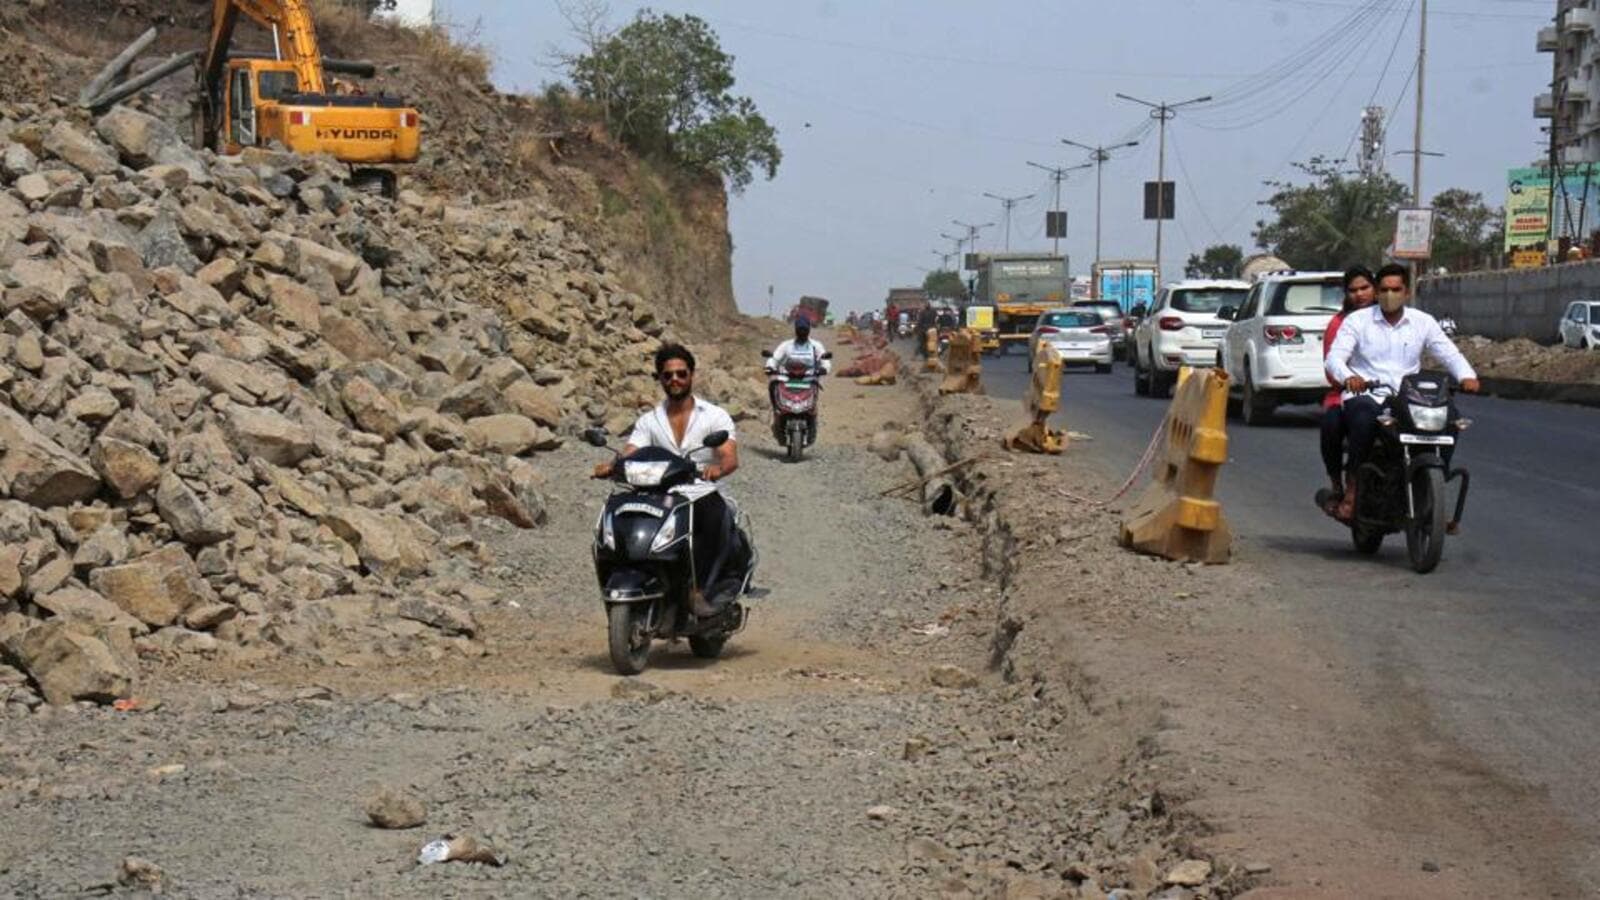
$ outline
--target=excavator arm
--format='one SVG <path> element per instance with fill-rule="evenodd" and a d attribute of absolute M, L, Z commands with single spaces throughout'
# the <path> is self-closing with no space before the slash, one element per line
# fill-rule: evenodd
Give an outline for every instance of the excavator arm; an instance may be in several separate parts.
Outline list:
<path fill-rule="evenodd" d="M 208 89 L 217 83 L 225 66 L 235 27 L 241 14 L 273 32 L 276 50 L 281 58 L 293 64 L 300 92 L 318 94 L 325 92 L 324 72 L 312 15 L 308 5 L 304 0 L 214 0 L 211 37 L 204 66 L 204 75 Z"/>

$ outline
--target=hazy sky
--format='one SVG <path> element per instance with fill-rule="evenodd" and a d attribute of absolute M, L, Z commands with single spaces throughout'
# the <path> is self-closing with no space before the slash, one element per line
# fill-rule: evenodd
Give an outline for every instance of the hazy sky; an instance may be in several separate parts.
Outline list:
<path fill-rule="evenodd" d="M 1150 123 L 1147 110 L 1114 97 L 1116 92 L 1169 103 L 1213 93 L 1215 104 L 1181 112 L 1168 130 L 1168 178 L 1177 181 L 1177 220 L 1166 223 L 1163 256 L 1167 277 L 1178 277 L 1187 254 L 1221 240 L 1247 246 L 1269 179 L 1293 176 L 1292 161 L 1347 154 L 1368 101 L 1391 108 L 1390 152 L 1411 147 L 1418 16 L 1413 0 L 1072 0 L 1039 2 L 681 0 L 655 3 L 613 2 L 611 15 L 620 25 L 642 6 L 706 18 L 734 58 L 738 92 L 750 95 L 777 129 L 785 158 L 775 181 L 758 181 L 731 202 L 735 293 L 746 312 L 766 312 L 768 284 L 775 286 L 779 310 L 803 293 L 827 296 L 842 310 L 877 307 L 891 285 L 918 284 L 957 230 L 950 220 L 1003 223 L 1000 205 L 982 194 L 1039 195 L 1013 211 L 1011 249 L 1048 249 L 1042 226 L 1052 188 L 1047 174 L 1025 164 L 1076 165 L 1088 155 L 1058 142 L 1111 143 Z M 1540 122 L 1531 117 L 1533 99 L 1549 82 L 1550 55 L 1535 52 L 1536 31 L 1553 16 L 1556 0 L 1430 0 L 1425 149 L 1447 155 L 1425 161 L 1424 194 L 1455 185 L 1484 193 L 1491 206 L 1504 203 L 1505 169 L 1540 157 Z M 501 88 L 530 91 L 560 76 L 546 65 L 549 47 L 574 45 L 554 0 L 438 0 L 450 22 L 489 45 Z M 1142 220 L 1142 182 L 1156 178 L 1157 142 L 1153 133 L 1106 165 L 1103 245 L 1106 258 L 1149 258 L 1154 250 L 1154 224 Z M 1073 172 L 1061 191 L 1071 224 L 1063 245 L 1074 273 L 1087 273 L 1094 249 L 1094 170 Z M 1410 184 L 1410 156 L 1390 156 L 1388 168 Z M 1002 228 L 982 231 L 979 249 L 1001 249 Z"/>

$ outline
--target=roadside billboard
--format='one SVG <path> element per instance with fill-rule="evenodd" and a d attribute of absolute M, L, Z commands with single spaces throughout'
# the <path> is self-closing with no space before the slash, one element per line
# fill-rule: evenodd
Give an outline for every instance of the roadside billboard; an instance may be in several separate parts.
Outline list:
<path fill-rule="evenodd" d="M 1508 171 L 1508 185 L 1505 209 L 1505 250 L 1509 253 L 1521 249 L 1537 248 L 1542 251 L 1550 237 L 1549 209 L 1551 194 L 1550 180 L 1546 171 L 1536 168 L 1516 168 Z"/>

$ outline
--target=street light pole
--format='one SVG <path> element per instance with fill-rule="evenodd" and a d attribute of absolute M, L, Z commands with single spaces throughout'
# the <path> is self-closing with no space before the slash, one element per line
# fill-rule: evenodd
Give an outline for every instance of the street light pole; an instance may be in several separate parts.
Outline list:
<path fill-rule="evenodd" d="M 1137 146 L 1139 141 L 1131 141 L 1110 146 L 1099 146 L 1093 147 L 1066 139 L 1061 140 L 1065 144 L 1090 151 L 1092 163 L 1096 169 L 1096 213 L 1095 262 L 1099 263 L 1102 257 L 1101 238 L 1103 184 L 1103 164 L 1111 159 L 1111 151 Z"/>
<path fill-rule="evenodd" d="M 965 240 L 969 243 L 969 252 L 975 254 L 977 236 L 980 229 L 989 227 L 993 227 L 995 223 L 972 224 L 959 220 L 952 220 L 952 223 L 967 229 L 967 235 Z"/>
<path fill-rule="evenodd" d="M 984 196 L 1000 201 L 1004 211 L 1004 245 L 1006 252 L 1010 251 L 1009 240 L 1010 228 L 1013 208 L 1020 202 L 1033 198 L 1037 194 L 1031 194 L 1015 197 L 1005 197 L 993 193 L 985 192 Z"/>
<path fill-rule="evenodd" d="M 1159 121 L 1159 146 L 1158 161 L 1155 262 L 1158 288 L 1161 282 L 1161 274 L 1163 214 L 1165 210 L 1164 168 L 1165 164 L 1165 134 L 1167 122 L 1175 117 L 1176 111 L 1181 108 L 1210 101 L 1213 98 L 1209 95 L 1177 103 L 1154 103 L 1117 92 L 1117 98 L 1140 104 L 1150 108 L 1152 117 Z"/>
<path fill-rule="evenodd" d="M 1069 172 L 1090 167 L 1093 163 L 1069 167 L 1052 167 L 1028 160 L 1027 165 L 1040 169 L 1049 173 L 1054 184 L 1054 199 L 1052 210 L 1056 212 L 1060 212 L 1061 200 L 1061 186 Z M 1060 234 L 1054 238 L 1052 255 L 1059 256 Z"/>

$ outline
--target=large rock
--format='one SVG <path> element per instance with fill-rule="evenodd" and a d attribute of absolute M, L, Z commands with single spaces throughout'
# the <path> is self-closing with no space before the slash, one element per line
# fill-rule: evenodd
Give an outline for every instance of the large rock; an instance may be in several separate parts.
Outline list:
<path fill-rule="evenodd" d="M 34 596 L 33 603 L 58 618 L 119 627 L 131 634 L 143 634 L 148 630 L 145 625 L 103 596 L 94 591 L 82 587 L 65 586 L 50 593 Z"/>
<path fill-rule="evenodd" d="M 38 322 L 48 323 L 86 298 L 88 294 L 87 284 L 81 275 L 59 260 L 26 258 L 13 263 L 6 274 L 9 285 L 5 288 L 4 313 L 19 310 Z"/>
<path fill-rule="evenodd" d="M 126 655 L 116 654 L 106 640 L 84 632 L 83 624 L 55 618 L 12 637 L 4 645 L 7 657 L 30 675 L 46 700 L 54 705 L 84 700 L 106 703 L 129 696 L 133 681 L 133 672 Z"/>
<path fill-rule="evenodd" d="M 191 275 L 198 271 L 202 264 L 189 247 L 174 217 L 165 212 L 150 220 L 137 236 L 136 245 L 147 268 L 154 269 L 171 266 Z"/>
<path fill-rule="evenodd" d="M 354 506 L 344 506 L 328 511 L 320 521 L 354 549 L 361 562 L 369 571 L 381 576 L 415 576 L 425 572 L 428 561 L 428 550 L 404 520 Z"/>
<path fill-rule="evenodd" d="M 190 370 L 198 374 L 200 383 L 211 390 L 226 394 L 236 402 L 250 406 L 276 404 L 289 389 L 289 379 L 276 369 L 258 366 L 208 353 L 198 353 L 190 360 Z"/>
<path fill-rule="evenodd" d="M 260 458 L 277 465 L 293 466 L 313 452 L 315 445 L 306 429 L 274 410 L 232 405 L 227 410 L 224 426 L 233 447 L 247 458 Z"/>
<path fill-rule="evenodd" d="M 561 440 L 547 428 L 522 415 L 514 414 L 498 414 L 471 419 L 466 423 L 465 428 L 469 438 L 478 449 L 497 452 L 507 455 L 516 456 L 535 451 L 553 450 L 560 446 Z"/>
<path fill-rule="evenodd" d="M 542 425 L 553 428 L 560 424 L 561 416 L 561 400 L 559 395 L 551 389 L 539 386 L 527 380 L 519 380 L 511 383 L 503 391 L 505 399 L 513 411 L 522 415 Z"/>
<path fill-rule="evenodd" d="M 161 473 L 160 461 L 151 451 L 135 443 L 104 435 L 94 441 L 90 451 L 90 464 L 123 500 L 135 498 L 157 484 Z"/>
<path fill-rule="evenodd" d="M 288 324 L 301 331 L 312 334 L 319 333 L 321 325 L 321 302 L 316 292 L 291 278 L 275 274 L 268 276 L 268 292 L 276 320 Z"/>
<path fill-rule="evenodd" d="M 293 238 L 292 245 L 298 250 L 303 270 L 308 266 L 326 271 L 334 280 L 341 290 L 348 287 L 360 271 L 363 264 L 360 257 L 337 248 L 327 246 L 302 238 Z"/>
<path fill-rule="evenodd" d="M 118 152 L 124 162 L 131 167 L 143 168 L 159 164 L 181 167 L 193 183 L 208 183 L 210 178 L 201 159 L 174 127 L 163 120 L 124 105 L 117 105 L 98 119 L 95 126 L 97 134 Z"/>
<path fill-rule="evenodd" d="M 6 405 L 0 405 L 0 484 L 15 498 L 40 507 L 70 504 L 92 497 L 100 488 L 101 480 L 85 461 L 35 429 L 26 419 Z"/>
<path fill-rule="evenodd" d="M 457 415 L 464 419 L 477 418 L 501 412 L 505 409 L 502 396 L 485 381 L 474 379 L 458 385 L 447 392 L 439 401 L 437 408 L 441 413 Z"/>
<path fill-rule="evenodd" d="M 192 545 L 207 545 L 220 542 L 231 536 L 233 530 L 227 518 L 216 510 L 212 509 L 200 495 L 175 473 L 169 471 L 162 478 L 156 492 L 155 499 L 159 514 L 180 540 Z"/>
<path fill-rule="evenodd" d="M 401 430 L 401 417 L 398 409 L 367 379 L 357 376 L 348 378 L 340 392 L 340 398 L 346 410 L 359 428 L 391 440 Z"/>
<path fill-rule="evenodd" d="M 68 163 L 90 177 L 116 174 L 119 169 L 117 158 L 105 145 L 80 131 L 64 120 L 58 120 L 44 138 L 43 145 L 47 152 Z"/>
<path fill-rule="evenodd" d="M 216 596 L 182 546 L 177 544 L 170 545 L 124 564 L 95 570 L 90 577 L 91 587 L 137 620 L 154 627 L 164 627 L 172 624 L 189 609 L 217 602 Z"/>
<path fill-rule="evenodd" d="M 361 362 L 383 359 L 390 354 L 390 344 L 374 333 L 367 325 L 357 318 L 329 310 L 322 313 L 321 320 L 321 331 L 323 340 L 353 362 Z"/>

